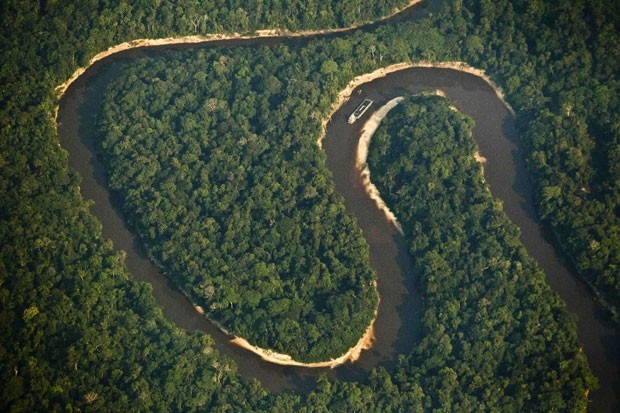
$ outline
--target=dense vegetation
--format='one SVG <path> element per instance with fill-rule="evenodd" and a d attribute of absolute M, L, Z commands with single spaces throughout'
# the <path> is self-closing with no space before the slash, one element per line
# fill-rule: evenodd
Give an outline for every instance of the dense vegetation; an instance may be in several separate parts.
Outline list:
<path fill-rule="evenodd" d="M 272 48 L 207 49 L 198 52 L 172 53 L 163 58 L 145 59 L 133 65 L 108 87 L 101 123 L 102 135 L 101 144 L 110 173 L 110 187 L 122 195 L 125 208 L 155 259 L 175 282 L 225 328 L 259 346 L 287 354 L 300 361 L 324 361 L 342 355 L 359 340 L 371 322 L 378 301 L 373 276 L 368 267 L 368 248 L 354 220 L 346 214 L 340 197 L 336 195 L 315 142 L 319 133 L 318 116 L 314 122 L 307 122 L 308 114 L 318 114 L 319 96 L 316 83 L 299 75 L 299 65 L 287 46 Z"/>
<path fill-rule="evenodd" d="M 409 375 L 414 370 L 421 388 L 432 388 L 440 395 L 432 404 L 447 411 L 491 410 L 502 411 L 564 410 L 578 405 L 583 392 L 592 385 L 585 360 L 577 345 L 574 323 L 563 309 L 563 305 L 544 281 L 544 274 L 527 255 L 518 238 L 518 230 L 501 211 L 501 204 L 493 200 L 484 183 L 480 165 L 474 159 L 475 149 L 471 135 L 473 121 L 461 114 L 451 110 L 447 101 L 436 96 L 418 96 L 406 100 L 389 114 L 374 136 L 370 146 L 368 161 L 373 181 L 401 223 L 422 284 L 426 311 L 422 319 L 426 330 L 425 338 L 400 369 Z"/>
<path fill-rule="evenodd" d="M 67 171 L 66 156 L 58 147 L 56 133 L 50 118 L 55 103 L 53 88 L 96 53 L 112 45 L 138 37 L 159 37 L 200 32 L 241 30 L 238 15 L 213 13 L 232 3 L 142 1 L 138 6 L 118 1 L 5 1 L 0 3 L 1 32 L 0 101 L 0 332 L 0 409 L 17 411 L 97 409 L 126 410 L 262 410 L 267 411 L 314 410 L 419 411 L 450 403 L 464 410 L 481 410 L 472 399 L 510 412 L 519 406 L 502 404 L 508 400 L 525 400 L 519 386 L 535 390 L 530 410 L 583 410 L 588 377 L 573 347 L 559 361 L 556 350 L 572 340 L 570 334 L 554 344 L 552 330 L 540 337 L 512 335 L 512 345 L 530 346 L 540 353 L 524 361 L 530 369 L 496 396 L 493 385 L 473 376 L 466 385 L 452 373 L 468 370 L 451 357 L 461 349 L 456 348 L 441 362 L 446 339 L 429 337 L 395 372 L 373 371 L 367 382 L 353 383 L 321 381 L 312 395 L 268 395 L 234 375 L 234 367 L 209 352 L 208 339 L 190 336 L 168 325 L 154 307 L 148 289 L 129 282 L 120 257 L 101 238 L 101 231 L 78 194 L 77 178 Z M 542 1 L 454 1 L 447 10 L 419 23 L 402 23 L 344 38 L 315 42 L 296 54 L 298 66 L 323 77 L 311 93 L 320 94 L 319 117 L 324 115 L 335 92 L 354 75 L 392 62 L 421 59 L 462 60 L 486 69 L 504 88 L 519 114 L 519 123 L 526 138 L 541 214 L 551 223 L 567 251 L 608 300 L 618 303 L 618 113 L 618 3 L 609 0 L 543 2 Z M 252 29 L 275 26 L 264 14 L 248 13 Z M 484 334 L 470 346 L 477 350 L 494 344 Z M 507 381 L 511 372 L 504 365 L 488 364 Z M 303 27 L 302 19 L 293 17 L 289 28 Z M 468 359 L 470 371 L 487 366 Z M 434 302 L 443 308 L 451 303 L 442 303 L 442 290 Z M 525 308 L 531 304 L 527 295 L 518 298 Z M 539 314 L 561 319 L 556 310 Z M 424 366 L 422 354 L 436 355 Z M 318 125 L 318 120 L 310 118 L 303 123 Z M 480 309 L 481 317 L 496 316 Z M 316 138 L 316 129 L 307 138 Z"/>

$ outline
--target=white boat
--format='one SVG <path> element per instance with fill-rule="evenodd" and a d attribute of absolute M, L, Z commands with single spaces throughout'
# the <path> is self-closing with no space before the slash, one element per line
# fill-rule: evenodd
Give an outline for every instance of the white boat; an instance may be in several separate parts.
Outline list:
<path fill-rule="evenodd" d="M 362 116 L 368 109 L 373 103 L 373 101 L 369 99 L 364 99 L 364 100 L 355 110 L 350 116 L 348 119 L 348 124 L 352 124 Z"/>

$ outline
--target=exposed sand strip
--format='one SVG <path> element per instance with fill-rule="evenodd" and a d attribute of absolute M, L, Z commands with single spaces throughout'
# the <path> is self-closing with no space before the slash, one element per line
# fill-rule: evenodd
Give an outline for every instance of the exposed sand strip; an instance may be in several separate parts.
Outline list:
<path fill-rule="evenodd" d="M 486 158 L 480 154 L 478 150 L 474 153 L 474 157 L 477 162 L 483 164 L 487 162 L 487 158 Z"/>
<path fill-rule="evenodd" d="M 290 356 L 286 354 L 278 353 L 268 349 L 264 349 L 250 344 L 246 339 L 239 337 L 235 337 L 231 342 L 258 355 L 264 360 L 276 364 L 290 366 L 297 366 L 311 368 L 334 368 L 349 361 L 353 362 L 359 359 L 362 351 L 370 349 L 375 338 L 374 331 L 374 324 L 377 316 L 378 306 L 374 312 L 373 319 L 363 335 L 355 346 L 350 348 L 346 353 L 337 358 L 322 362 L 307 363 L 303 363 L 295 360 Z"/>
<path fill-rule="evenodd" d="M 375 111 L 363 126 L 361 135 L 358 142 L 356 158 L 356 166 L 361 176 L 364 187 L 366 192 L 380 210 L 383 211 L 388 220 L 394 225 L 401 235 L 404 235 L 402 228 L 396 217 L 381 197 L 378 188 L 370 181 L 370 171 L 367 162 L 368 151 L 370 142 L 372 137 L 378 128 L 383 118 L 399 103 L 405 99 L 401 96 L 393 99 L 388 102 L 379 109 Z"/>
<path fill-rule="evenodd" d="M 355 346 L 350 348 L 346 353 L 337 358 L 322 362 L 306 363 L 300 362 L 295 360 L 289 355 L 258 347 L 251 344 L 245 339 L 232 334 L 217 322 L 210 321 L 226 334 L 234 337 L 230 342 L 256 354 L 266 361 L 274 364 L 290 366 L 297 366 L 311 368 L 334 368 L 349 361 L 354 362 L 360 357 L 362 351 L 370 349 L 375 338 L 374 331 L 374 324 L 377 316 L 378 308 L 378 303 L 373 315 L 373 319 L 363 335 Z M 195 310 L 202 315 L 206 314 L 204 310 L 200 305 L 194 305 Z"/>
<path fill-rule="evenodd" d="M 490 85 L 498 97 L 513 116 L 515 116 L 515 112 L 509 103 L 505 99 L 502 89 L 498 86 L 485 74 L 484 70 L 473 68 L 466 63 L 457 61 L 449 62 L 435 62 L 422 60 L 417 62 L 404 62 L 395 64 L 378 69 L 372 72 L 355 77 L 337 96 L 336 101 L 332 104 L 332 109 L 327 118 L 322 121 L 322 131 L 317 141 L 317 145 L 322 149 L 322 142 L 325 137 L 327 124 L 331 119 L 333 115 L 342 105 L 348 101 L 354 89 L 363 84 L 395 72 L 411 68 L 419 67 L 438 68 L 444 68 L 472 74 L 483 79 L 486 83 Z M 441 97 L 442 92 L 437 92 Z"/>

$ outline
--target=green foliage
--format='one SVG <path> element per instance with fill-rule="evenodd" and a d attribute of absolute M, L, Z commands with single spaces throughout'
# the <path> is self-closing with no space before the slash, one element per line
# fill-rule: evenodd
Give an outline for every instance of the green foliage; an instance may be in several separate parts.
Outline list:
<path fill-rule="evenodd" d="M 142 410 L 171 411 L 175 405 L 180 411 L 218 405 L 214 394 L 230 391 L 244 393 L 235 375 L 235 367 L 228 361 L 221 360 L 212 347 L 211 339 L 203 335 L 186 335 L 168 323 L 154 303 L 150 287 L 129 281 L 119 253 L 114 252 L 111 243 L 101 240 L 101 227 L 89 214 L 86 206 L 76 195 L 74 178 L 63 183 L 74 189 L 60 197 L 61 182 L 55 192 L 42 192 L 41 184 L 27 177 L 9 183 L 3 176 L 2 217 L 12 217 L 0 227 L 0 235 L 3 242 L 0 272 L 0 314 L 2 382 L 0 400 L 3 411 L 129 410 L 138 399 Z M 30 198 L 18 197 L 14 191 L 33 191 Z"/>

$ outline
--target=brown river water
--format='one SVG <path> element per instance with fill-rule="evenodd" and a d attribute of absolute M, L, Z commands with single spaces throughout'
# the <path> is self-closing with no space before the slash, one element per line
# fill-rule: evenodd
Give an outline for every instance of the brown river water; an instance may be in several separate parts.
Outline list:
<path fill-rule="evenodd" d="M 399 354 L 408 353 L 419 339 L 420 300 L 412 270 L 412 261 L 402 237 L 366 193 L 355 165 L 356 147 L 361 128 L 367 116 L 351 126 L 345 120 L 365 96 L 376 101 L 372 109 L 377 109 L 393 97 L 423 91 L 441 89 L 457 108 L 475 120 L 474 137 L 482 155 L 487 158 L 485 176 L 494 197 L 501 199 L 506 213 L 521 230 L 521 239 L 528 252 L 543 268 L 552 289 L 558 293 L 578 322 L 578 335 L 592 369 L 602 387 L 589 395 L 592 400 L 589 411 L 620 412 L 620 331 L 568 264 L 559 258 L 549 240 L 549 235 L 537 219 L 513 118 L 488 84 L 476 76 L 449 69 L 415 68 L 400 71 L 362 85 L 352 95 L 352 99 L 335 113 L 328 124 L 323 148 L 338 191 L 344 198 L 347 210 L 356 217 L 370 248 L 370 264 L 377 271 L 381 301 L 375 328 L 376 340 L 371 350 L 365 351 L 357 362 L 334 369 L 312 369 L 274 365 L 261 360 L 255 355 L 229 343 L 230 338 L 197 312 L 187 298 L 177 290 L 148 258 L 139 237 L 133 234 L 116 200 L 107 190 L 105 169 L 95 155 L 94 140 L 94 124 L 107 84 L 118 75 L 124 65 L 141 56 L 165 53 L 169 50 L 240 45 L 274 45 L 283 39 L 260 39 L 247 41 L 232 40 L 201 44 L 134 49 L 111 56 L 93 65 L 71 85 L 61 100 L 58 118 L 61 147 L 69 151 L 69 166 L 80 174 L 83 198 L 96 201 L 90 210 L 102 223 L 104 236 L 112 240 L 116 248 L 127 252 L 127 265 L 134 279 L 151 283 L 156 301 L 168 320 L 187 331 L 202 331 L 212 336 L 219 352 L 235 360 L 239 373 L 245 377 L 258 379 L 264 387 L 272 391 L 292 390 L 307 391 L 312 388 L 319 373 L 345 380 L 362 379 L 373 366 L 395 366 Z"/>

